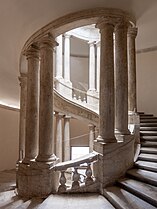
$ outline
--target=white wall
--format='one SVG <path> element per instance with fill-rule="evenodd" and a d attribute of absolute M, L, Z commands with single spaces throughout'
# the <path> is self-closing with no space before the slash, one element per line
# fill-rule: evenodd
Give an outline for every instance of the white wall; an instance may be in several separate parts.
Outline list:
<path fill-rule="evenodd" d="M 18 136 L 19 118 L 19 112 L 7 109 L 1 108 L 0 106 L 0 171 L 2 170 L 15 168 L 17 159 L 18 159 Z"/>
<path fill-rule="evenodd" d="M 143 111 L 147 113 L 152 113 L 157 116 L 157 51 L 151 51 L 153 52 L 149 52 L 141 53 L 137 54 L 137 95 L 138 111 Z"/>

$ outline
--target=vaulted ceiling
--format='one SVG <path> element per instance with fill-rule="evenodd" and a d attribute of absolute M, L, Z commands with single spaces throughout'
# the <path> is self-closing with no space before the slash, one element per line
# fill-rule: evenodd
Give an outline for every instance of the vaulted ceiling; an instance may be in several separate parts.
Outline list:
<path fill-rule="evenodd" d="M 20 53 L 23 46 L 26 41 L 32 34 L 45 25 L 53 20 L 72 12 L 75 12 L 80 10 L 94 8 L 98 7 L 115 8 L 119 8 L 129 12 L 134 15 L 137 21 L 137 26 L 139 30 L 137 40 L 137 49 L 142 49 L 157 46 L 157 1 L 155 0 L 87 0 L 22 0 L 0 0 L 0 25 L 1 29 L 0 36 L 0 103 L 6 103 L 12 105 L 19 105 L 19 83 L 18 79 L 19 73 L 19 63 Z"/>

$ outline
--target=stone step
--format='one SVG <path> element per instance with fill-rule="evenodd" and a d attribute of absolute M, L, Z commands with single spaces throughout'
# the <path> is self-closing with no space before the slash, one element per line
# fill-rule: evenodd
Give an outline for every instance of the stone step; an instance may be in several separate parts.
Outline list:
<path fill-rule="evenodd" d="M 140 152 L 141 150 L 141 153 L 156 154 L 157 154 L 157 148 L 149 147 L 141 147 Z"/>
<path fill-rule="evenodd" d="M 138 158 L 140 160 L 152 162 L 157 162 L 157 155 L 155 154 L 153 154 L 141 153 Z"/>
<path fill-rule="evenodd" d="M 155 141 L 152 142 L 148 141 L 144 141 L 146 142 L 141 142 L 142 147 L 157 147 L 157 142 Z"/>
<path fill-rule="evenodd" d="M 152 115 L 141 115 L 140 117 L 140 121 L 142 119 L 157 119 L 157 117 L 155 117 Z"/>
<path fill-rule="evenodd" d="M 150 184 L 154 186 L 157 186 L 157 173 L 154 172 L 141 169 L 139 169 L 133 168 L 135 169 L 131 169 L 127 171 L 127 176 L 128 176 L 134 179 Z"/>
<path fill-rule="evenodd" d="M 25 202 L 19 206 L 14 209 L 38 209 L 43 201 L 43 199 L 37 198 L 32 198 L 32 199 Z"/>
<path fill-rule="evenodd" d="M 135 167 L 146 170 L 150 171 L 157 172 L 157 163 L 153 162 L 143 161 L 137 160 L 139 161 L 135 162 Z"/>
<path fill-rule="evenodd" d="M 157 123 L 141 123 L 140 121 L 140 127 L 152 127 L 152 126 L 156 127 L 157 125 Z"/>
<path fill-rule="evenodd" d="M 143 119 L 141 117 L 140 122 L 141 123 L 157 123 L 157 119 L 155 118 L 150 118 L 152 119 L 147 118 Z"/>
<path fill-rule="evenodd" d="M 19 208 L 17 209 L 22 209 L 22 205 L 26 203 L 24 202 L 27 200 L 21 199 L 12 199 L 12 201 L 8 203 L 7 201 L 3 207 L 5 209 L 14 209 Z M 28 208 L 28 205 L 27 206 Z"/>
<path fill-rule="evenodd" d="M 112 204 L 116 209 L 145 209 L 143 208 L 155 209 L 156 207 L 139 198 L 131 193 L 119 187 L 114 186 L 112 187 L 107 187 L 104 191 L 104 195 Z"/>
<path fill-rule="evenodd" d="M 133 179 L 126 178 L 118 181 L 118 185 L 119 185 L 123 188 L 135 195 L 147 202 L 151 204 L 156 207 L 157 207 L 157 187 L 141 182 Z"/>
<path fill-rule="evenodd" d="M 140 127 L 140 131 L 157 131 L 157 127 Z"/>
<path fill-rule="evenodd" d="M 143 136 L 157 136 L 157 131 L 140 131 L 140 135 Z"/>
<path fill-rule="evenodd" d="M 140 136 L 141 141 L 156 141 L 157 143 L 157 136 Z"/>
<path fill-rule="evenodd" d="M 10 191 L 0 192 L 0 208 L 4 206 L 6 204 L 11 202 L 15 199 L 19 199 L 18 198 L 16 195 L 14 190 L 12 190 Z"/>
<path fill-rule="evenodd" d="M 98 209 L 102 208 L 111 209 L 115 209 L 108 200 L 104 197 L 98 194 L 90 194 L 85 193 L 83 194 L 75 194 L 57 195 L 51 195 L 37 208 L 40 209 L 75 209 L 73 208 L 80 209 Z"/>

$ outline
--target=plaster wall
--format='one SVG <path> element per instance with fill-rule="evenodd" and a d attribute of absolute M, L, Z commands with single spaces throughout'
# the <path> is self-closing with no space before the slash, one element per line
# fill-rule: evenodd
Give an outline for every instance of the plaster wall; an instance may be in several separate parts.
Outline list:
<path fill-rule="evenodd" d="M 157 116 L 157 71 L 157 51 L 153 51 L 149 52 L 141 53 L 137 54 L 137 105 L 138 111 L 143 111 L 147 113 L 152 113 Z"/>
<path fill-rule="evenodd" d="M 15 168 L 17 159 L 18 159 L 18 135 L 19 117 L 19 112 L 7 109 L 1 108 L 0 106 L 0 171 L 3 170 L 11 169 Z"/>

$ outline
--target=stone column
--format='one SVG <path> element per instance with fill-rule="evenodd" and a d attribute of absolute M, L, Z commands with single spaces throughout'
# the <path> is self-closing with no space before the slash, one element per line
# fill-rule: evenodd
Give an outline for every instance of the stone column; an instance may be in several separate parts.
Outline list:
<path fill-rule="evenodd" d="M 64 151 L 63 149 L 64 155 L 63 154 L 64 158 L 64 161 L 66 161 L 70 160 L 71 147 L 70 144 L 70 118 L 72 117 L 68 116 L 64 116 Z"/>
<path fill-rule="evenodd" d="M 127 22 L 124 21 L 126 20 L 122 20 L 121 22 L 116 25 L 115 30 L 115 74 L 116 92 L 115 96 L 116 100 L 116 113 L 115 124 L 116 132 L 122 134 L 129 134 L 128 125 L 128 76 L 127 57 L 127 32 L 128 26 Z"/>
<path fill-rule="evenodd" d="M 59 44 L 56 48 L 56 78 L 58 79 L 62 79 L 63 77 L 63 59 L 62 55 L 63 57 L 62 53 L 63 55 L 63 49 L 62 51 L 63 46 L 62 41 L 63 41 L 62 39 L 62 35 L 60 35 L 56 38 L 56 42 Z"/>
<path fill-rule="evenodd" d="M 53 139 L 53 87 L 53 49 L 55 45 L 56 47 L 56 43 L 53 37 L 49 34 L 41 39 L 39 43 L 40 49 L 40 55 L 41 59 L 40 64 L 40 97 L 39 118 L 39 154 L 37 158 L 37 161 L 42 162 L 47 162 L 56 160 L 56 156 L 53 153 L 54 140 Z"/>
<path fill-rule="evenodd" d="M 89 129 L 89 152 L 92 152 L 93 151 L 93 147 L 95 138 L 95 126 L 92 124 L 90 124 L 88 125 Z"/>
<path fill-rule="evenodd" d="M 25 126 L 26 118 L 26 102 L 27 86 L 27 74 L 23 73 L 21 73 L 19 78 L 21 90 L 20 95 L 20 114 L 19 131 L 19 156 L 18 161 L 22 161 L 24 159 L 25 155 L 25 132 L 26 124 Z"/>
<path fill-rule="evenodd" d="M 66 82 L 70 82 L 70 35 L 66 33 L 64 35 L 64 78 Z"/>
<path fill-rule="evenodd" d="M 101 41 L 97 42 L 96 46 L 97 56 L 97 92 L 99 92 L 100 78 L 100 42 Z"/>
<path fill-rule="evenodd" d="M 136 93 L 136 54 L 135 43 L 135 39 L 137 35 L 137 28 L 131 28 L 131 26 L 128 30 L 127 37 L 128 37 L 127 41 L 128 39 L 128 110 L 131 112 L 136 112 L 137 110 Z"/>
<path fill-rule="evenodd" d="M 56 155 L 59 159 L 61 163 L 63 159 L 63 146 L 62 131 L 62 121 L 63 115 L 57 112 L 56 114 L 55 112 L 56 120 L 56 137 L 55 152 Z"/>
<path fill-rule="evenodd" d="M 26 112 L 26 129 L 25 148 L 25 159 L 24 157 L 23 163 L 28 163 L 32 160 L 34 160 L 37 155 L 38 149 L 37 135 L 38 129 L 38 112 L 39 106 L 38 102 L 39 97 L 38 93 L 39 89 L 38 81 L 39 77 L 39 50 L 37 46 L 33 45 L 27 50 L 26 54 L 28 62 L 27 84 L 27 93 Z"/>
<path fill-rule="evenodd" d="M 94 42 L 89 42 L 89 90 L 87 91 L 95 91 L 95 42 L 93 41 Z"/>
<path fill-rule="evenodd" d="M 114 133 L 114 107 L 115 109 L 114 102 L 114 68 L 113 47 L 113 39 L 114 23 L 114 19 L 110 18 L 104 18 L 104 19 L 98 22 L 96 26 L 100 29 L 101 37 L 101 48 L 100 55 L 101 53 L 100 62 L 100 82 L 99 103 L 99 135 L 97 139 L 99 141 L 106 142 L 116 142 L 115 136 Z"/>

